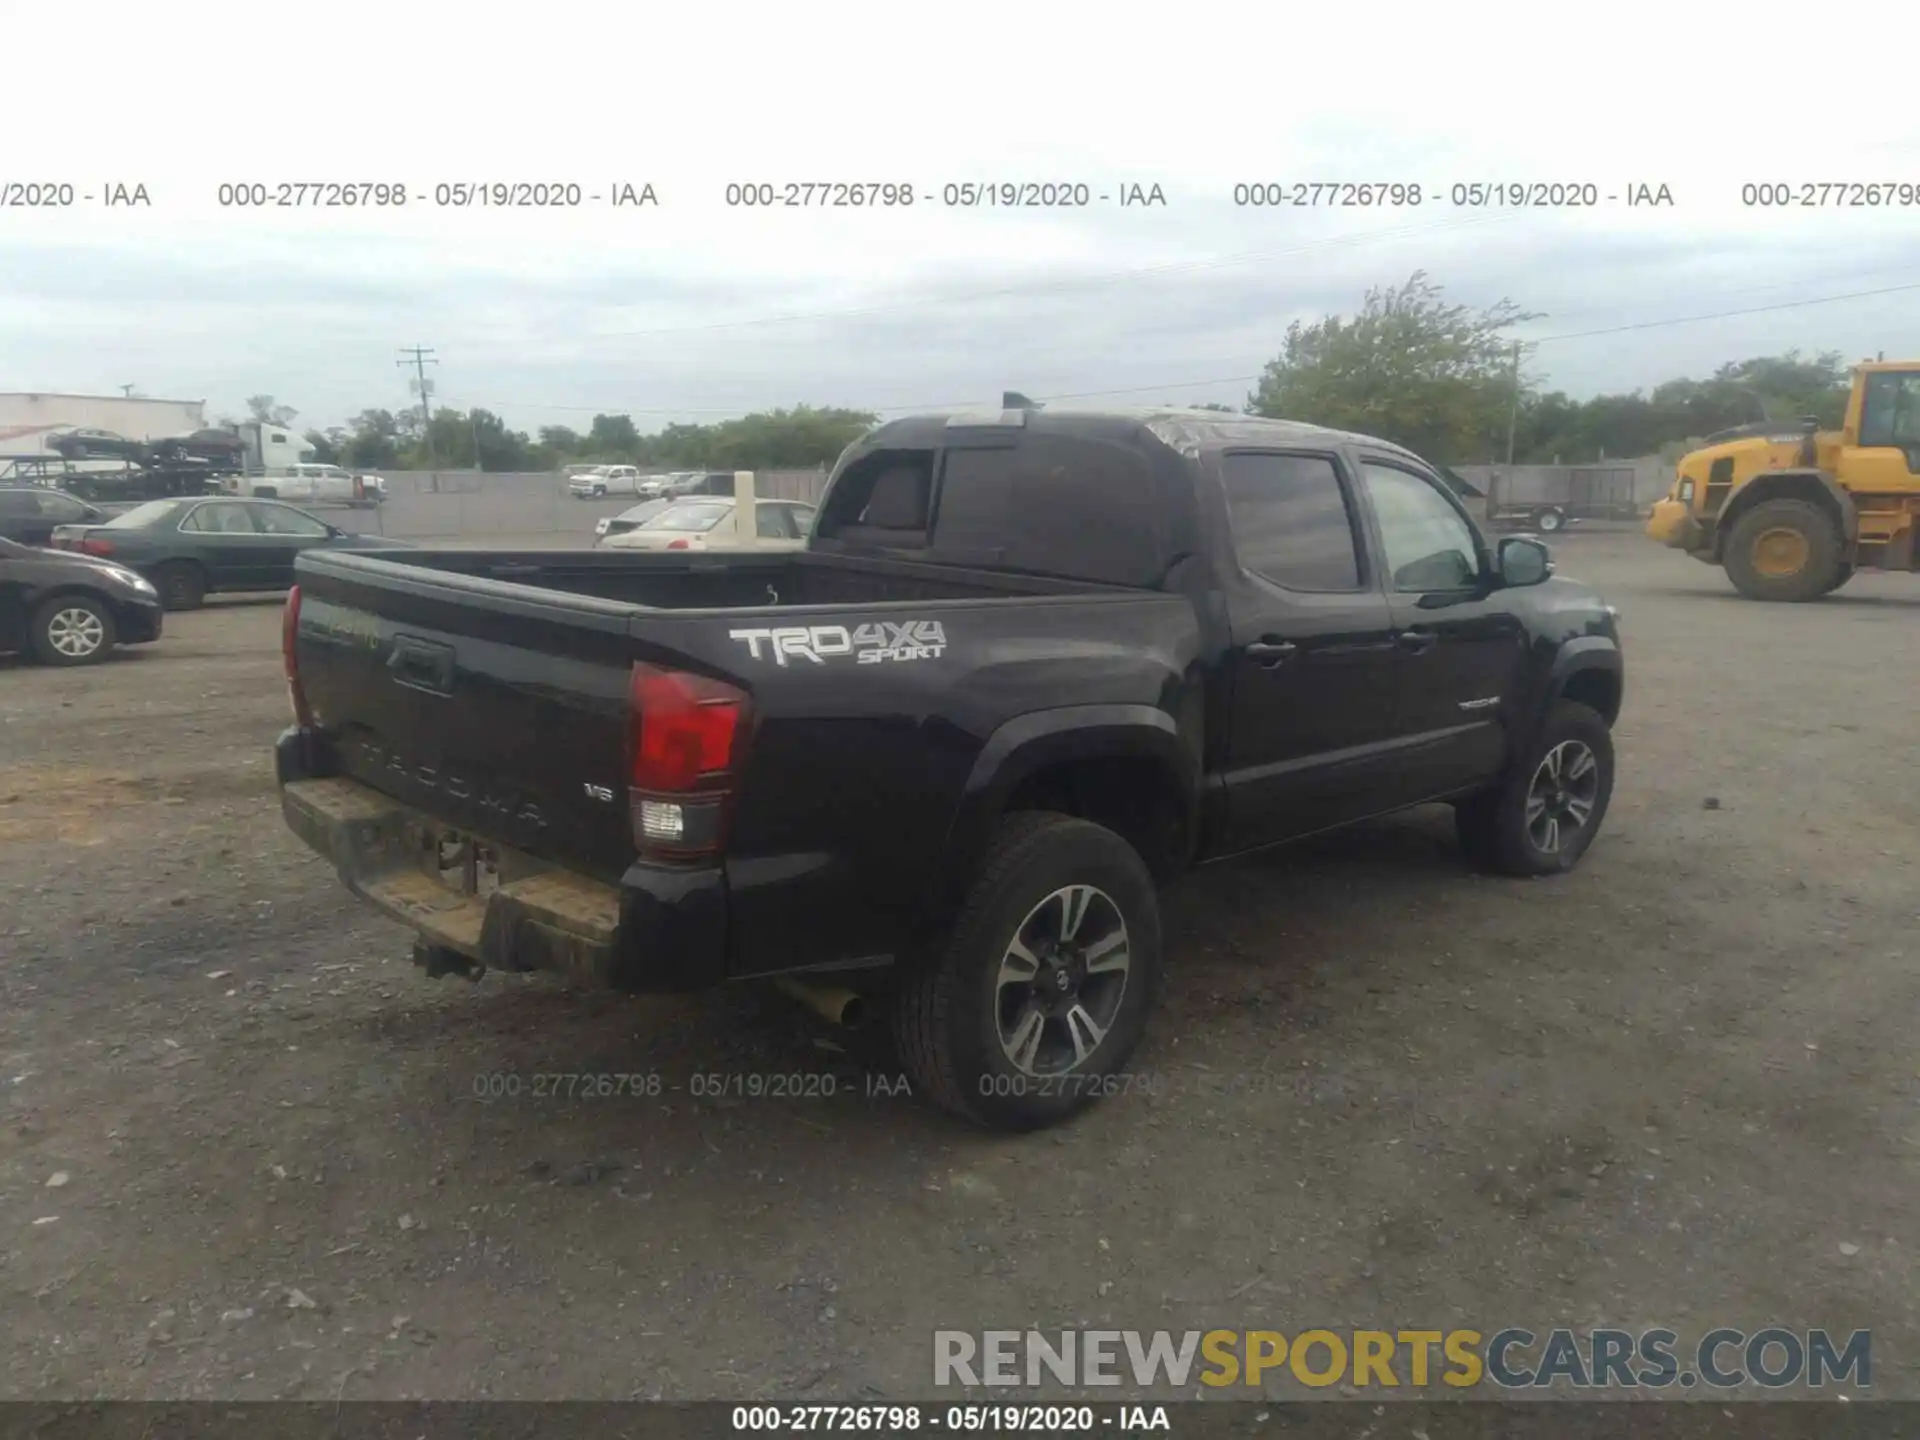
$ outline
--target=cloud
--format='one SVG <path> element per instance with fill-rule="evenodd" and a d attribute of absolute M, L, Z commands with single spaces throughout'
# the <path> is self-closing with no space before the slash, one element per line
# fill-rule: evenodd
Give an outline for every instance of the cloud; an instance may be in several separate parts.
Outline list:
<path fill-rule="evenodd" d="M 1794 348 L 1868 354 L 1914 332 L 1920 292 L 1556 342 L 1554 336 L 1920 281 L 1911 239 L 1920 208 L 1778 210 L 1741 204 L 1743 182 L 1876 177 L 1913 184 L 1916 122 L 1759 104 L 1729 119 L 1725 86 L 1643 82 L 1662 55 L 1710 55 L 1717 74 L 1772 73 L 1777 39 L 1673 6 L 1625 0 L 1580 28 L 1578 50 L 1531 5 L 1263 12 L 1193 0 L 1174 19 L 983 3 L 960 26 L 869 3 L 621 11 L 546 0 L 537 27 L 449 27 L 439 13 L 340 0 L 319 31 L 295 13 L 189 0 L 115 18 L 116 45 L 88 48 L 87 107 L 59 67 L 29 67 L 15 78 L 14 112 L 62 115 L 36 142 L 36 168 L 93 190 L 112 179 L 149 186 L 148 211 L 0 212 L 0 388 L 181 393 L 235 411 L 249 393 L 271 392 L 317 423 L 408 401 L 398 346 L 434 346 L 442 402 L 487 404 L 524 429 L 625 409 L 649 425 L 803 400 L 886 409 L 1021 390 L 1239 401 L 1292 322 L 1355 308 L 1366 290 L 1424 269 L 1462 304 L 1512 300 L 1541 312 L 1529 372 L 1575 394 L 1648 386 L 1734 358 Z M 658 209 L 463 210 L 433 203 L 441 182 L 654 183 Z M 947 207 L 947 183 L 1159 184 L 1165 209 Z M 222 183 L 354 179 L 405 182 L 401 209 L 239 210 L 218 203 Z M 914 206 L 850 211 L 729 206 L 729 183 L 837 180 L 912 183 Z M 1418 183 L 1419 206 L 1257 207 L 1233 204 L 1236 182 Z M 1454 205 L 1454 184 L 1592 184 L 1603 204 L 1569 213 Z M 22 54 L 57 54 L 85 39 L 57 6 L 9 17 L 9 42 Z M 164 106 L 145 98 L 171 55 L 234 84 L 170 86 Z M 1605 199 L 1639 183 L 1670 186 L 1678 203 L 1653 211 Z M 296 81 L 314 105 L 266 103 Z M 1875 34 L 1871 0 L 1853 28 Z"/>

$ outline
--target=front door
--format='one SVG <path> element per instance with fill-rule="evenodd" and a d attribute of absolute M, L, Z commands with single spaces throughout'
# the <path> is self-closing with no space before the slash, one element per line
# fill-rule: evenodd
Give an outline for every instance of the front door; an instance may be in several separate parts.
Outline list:
<path fill-rule="evenodd" d="M 260 583 L 263 588 L 277 589 L 292 586 L 294 578 L 294 565 L 300 551 L 326 542 L 333 534 L 326 524 L 292 507 L 269 503 L 260 503 L 251 507 L 255 524 L 261 536 L 261 560 Z"/>
<path fill-rule="evenodd" d="M 1215 761 L 1224 781 L 1224 811 L 1216 851 L 1227 854 L 1307 833 L 1384 808 L 1396 731 L 1396 677 L 1400 656 L 1393 643 L 1389 605 L 1372 575 L 1350 479 L 1333 453 L 1242 451 L 1223 456 L 1221 468 L 1239 574 L 1222 576 L 1232 640 L 1224 671 L 1231 691 L 1225 753 Z"/>
<path fill-rule="evenodd" d="M 1362 480 L 1378 530 L 1396 644 L 1404 660 L 1400 678 L 1401 728 L 1406 741 L 1396 778 L 1401 801 L 1409 804 L 1469 787 L 1500 772 L 1506 753 L 1505 715 L 1520 697 L 1511 694 L 1526 657 L 1527 634 L 1520 620 L 1492 598 L 1491 560 L 1476 529 L 1444 484 L 1403 459 L 1362 455 Z"/>
<path fill-rule="evenodd" d="M 268 552 L 272 543 L 258 533 L 250 513 L 250 501 L 207 501 L 194 506 L 178 525 L 183 536 L 194 539 L 196 553 L 206 568 L 209 590 L 231 591 L 266 588 L 270 582 L 263 578 L 271 569 Z"/>
<path fill-rule="evenodd" d="M 1910 493 L 1920 486 L 1920 371 L 1876 371 L 1867 373 L 1857 444 L 1846 448 L 1841 464 L 1851 490 L 1861 495 Z"/>

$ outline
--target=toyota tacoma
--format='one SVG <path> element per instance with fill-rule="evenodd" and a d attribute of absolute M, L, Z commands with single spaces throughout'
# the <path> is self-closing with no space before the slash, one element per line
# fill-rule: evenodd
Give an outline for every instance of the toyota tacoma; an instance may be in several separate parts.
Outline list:
<path fill-rule="evenodd" d="M 1395 444 L 1296 423 L 1203 411 L 1045 409 L 1010 394 L 1000 409 L 896 419 L 851 445 L 833 469 L 805 549 L 771 554 L 511 551 L 303 552 L 285 612 L 285 669 L 295 721 L 276 746 L 284 817 L 358 895 L 416 932 L 414 959 L 430 974 L 549 970 L 630 992 L 681 990 L 752 979 L 876 1000 L 919 1091 L 991 1127 L 1029 1129 L 1058 1121 L 1108 1090 L 1143 1034 L 1162 974 L 1160 885 L 1185 869 L 1430 802 L 1451 803 L 1466 856 L 1506 876 L 1568 872 L 1601 829 L 1612 787 L 1623 669 L 1614 608 L 1587 587 L 1558 575 L 1538 539 L 1486 540 L 1436 470 Z"/>

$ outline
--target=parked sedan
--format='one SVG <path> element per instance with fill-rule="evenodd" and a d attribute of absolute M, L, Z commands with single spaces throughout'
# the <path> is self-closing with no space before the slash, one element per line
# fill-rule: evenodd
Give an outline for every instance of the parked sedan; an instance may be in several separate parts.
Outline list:
<path fill-rule="evenodd" d="M 380 548 L 401 546 L 405 542 L 345 531 L 292 506 L 276 501 L 241 498 L 185 498 L 149 501 L 98 525 L 62 525 L 53 530 L 54 547 L 109 559 L 141 572 L 155 585 L 167 610 L 196 608 L 209 592 L 283 590 L 292 585 L 295 557 L 313 547 Z"/>
<path fill-rule="evenodd" d="M 648 499 L 612 517 L 603 517 L 595 522 L 594 530 L 597 542 L 603 543 L 610 536 L 626 533 L 667 508 L 671 501 L 665 498 Z"/>
<path fill-rule="evenodd" d="M 28 651 L 44 663 L 63 666 L 91 664 L 105 659 L 117 644 L 139 644 L 159 639 L 162 627 L 162 608 L 154 586 L 135 571 L 103 559 L 28 546 L 0 538 L 0 652 Z"/>
<path fill-rule="evenodd" d="M 607 535 L 602 542 L 607 548 L 649 550 L 798 550 L 804 548 L 814 518 L 814 507 L 800 502 L 780 500 L 753 500 L 755 523 L 751 533 L 741 534 L 735 525 L 735 499 L 706 496 L 694 496 L 668 502 L 663 509 L 623 533 Z"/>
<path fill-rule="evenodd" d="M 110 517 L 107 512 L 63 492 L 46 486 L 0 487 L 0 537 L 31 546 L 49 545 L 54 528 L 63 524 L 102 524 Z"/>

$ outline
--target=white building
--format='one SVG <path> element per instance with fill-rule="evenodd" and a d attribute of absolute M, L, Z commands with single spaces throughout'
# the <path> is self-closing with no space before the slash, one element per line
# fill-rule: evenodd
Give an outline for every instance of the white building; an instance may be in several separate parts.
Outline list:
<path fill-rule="evenodd" d="M 105 430 L 132 440 L 150 441 L 207 428 L 206 402 L 114 396 L 110 397 L 38 393 L 0 393 L 0 456 L 29 456 L 55 453 L 47 446 L 48 437 L 73 427 Z"/>

